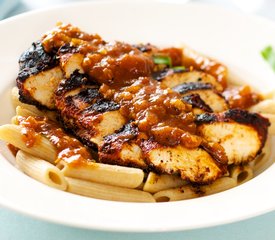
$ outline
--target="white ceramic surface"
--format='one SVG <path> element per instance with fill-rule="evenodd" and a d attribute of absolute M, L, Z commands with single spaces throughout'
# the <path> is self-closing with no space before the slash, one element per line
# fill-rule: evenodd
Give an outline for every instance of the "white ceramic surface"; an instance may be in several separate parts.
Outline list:
<path fill-rule="evenodd" d="M 21 52 L 46 31 L 52 28 L 57 21 L 73 24 L 91 33 L 97 32 L 107 40 L 115 39 L 130 42 L 149 42 L 160 45 L 173 45 L 180 42 L 186 44 L 199 51 L 221 60 L 228 65 L 232 76 L 239 81 L 248 82 L 261 91 L 267 91 L 275 88 L 275 74 L 261 58 L 259 51 L 268 44 L 275 44 L 275 24 L 264 19 L 248 17 L 205 5 L 187 4 L 172 4 L 155 1 L 102 1 L 80 3 L 47 10 L 28 13 L 0 22 L 0 34 L 1 38 L 0 51 L 0 112 L 0 125 L 9 122 L 13 112 L 11 105 L 9 91 L 14 84 L 18 69 L 17 60 Z M 142 232 L 184 230 L 216 225 L 236 221 L 258 215 L 275 209 L 275 166 L 272 165 L 252 180 L 236 188 L 211 196 L 190 200 L 167 203 L 126 203 L 96 200 L 52 189 L 26 176 L 13 166 L 14 159 L 2 143 L 0 159 L 0 204 L 4 206 L 35 217 L 63 224 L 92 229 L 116 231 Z"/>

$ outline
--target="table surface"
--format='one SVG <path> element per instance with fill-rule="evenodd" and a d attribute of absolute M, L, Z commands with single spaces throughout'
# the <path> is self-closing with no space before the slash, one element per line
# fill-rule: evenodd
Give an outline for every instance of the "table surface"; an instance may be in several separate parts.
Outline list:
<path fill-rule="evenodd" d="M 225 240 L 275 240 L 275 212 L 269 213 L 258 217 L 243 221 L 225 225 L 203 229 L 178 232 L 164 233 L 121 233 L 105 232 L 86 230 L 63 226 L 41 221 L 24 216 L 18 214 L 5 209 L 0 209 L 0 239 L 3 240 L 54 240 L 89 240 L 148 240 L 146 239 L 155 240 L 182 240 L 186 239 L 191 240 L 214 240 L 218 239 Z"/>
<path fill-rule="evenodd" d="M 6 209 L 0 208 L 0 240 L 34 240 L 32 239 L 46 240 L 56 239 L 61 240 L 72 240 L 79 239 L 83 240 L 90 239 L 97 240 L 110 239 L 125 240 L 129 239 L 134 240 L 140 239 L 161 240 L 174 239 L 172 240 L 183 239 L 190 239 L 194 240 L 201 239 L 207 240 L 220 239 L 226 240 L 227 239 L 242 240 L 246 239 L 253 240 L 260 239 L 271 240 L 275 240 L 275 211 L 267 214 L 243 221 L 210 228 L 178 232 L 164 233 L 122 233 L 104 232 L 79 229 L 55 224 L 42 221 L 25 216 L 19 214 Z M 217 4 L 236 11 L 242 11 L 249 14 L 254 14 L 266 17 L 275 21 L 275 0 L 221 0 L 192 0 L 195 2 L 200 2 L 212 4 Z M 46 7 L 52 5 L 68 2 L 72 2 L 72 0 L 49 0 L 45 1 L 39 0 L 22 0 L 15 8 L 6 15 L 7 17 L 21 13 L 29 10 Z M 171 0 L 175 2 L 185 1 L 183 0 Z"/>

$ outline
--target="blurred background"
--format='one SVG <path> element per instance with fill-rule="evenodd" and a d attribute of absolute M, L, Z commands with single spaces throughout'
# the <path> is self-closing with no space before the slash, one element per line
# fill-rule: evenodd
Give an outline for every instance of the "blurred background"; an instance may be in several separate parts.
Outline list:
<path fill-rule="evenodd" d="M 254 14 L 268 18 L 275 21 L 275 0 L 151 0 L 154 1 L 163 1 L 181 3 L 191 2 L 200 3 L 212 4 L 221 6 L 237 11 L 248 14 Z M 31 10 L 44 8 L 62 4 L 79 1 L 81 0 L 0 0 L 0 20 Z"/>

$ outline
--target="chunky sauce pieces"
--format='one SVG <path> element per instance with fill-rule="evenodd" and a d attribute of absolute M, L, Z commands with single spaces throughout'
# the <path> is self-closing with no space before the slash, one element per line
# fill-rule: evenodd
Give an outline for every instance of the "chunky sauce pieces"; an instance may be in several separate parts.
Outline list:
<path fill-rule="evenodd" d="M 41 135 L 45 136 L 55 147 L 57 151 L 56 162 L 63 160 L 66 162 L 75 166 L 82 164 L 86 164 L 90 161 L 92 161 L 92 157 L 88 150 L 76 139 L 67 135 L 57 123 L 47 119 L 46 117 L 32 117 L 34 116 L 24 117 L 18 116 L 17 119 L 18 123 L 22 128 L 22 139 L 25 143 L 27 147 L 31 147 L 37 142 L 41 140 Z"/>
<path fill-rule="evenodd" d="M 194 52 L 176 48 L 157 49 L 156 47 L 152 47 L 149 51 L 142 51 L 138 48 L 128 44 L 120 42 L 106 42 L 97 35 L 90 35 L 82 32 L 77 28 L 70 25 L 59 25 L 52 31 L 46 34 L 42 39 L 42 43 L 46 52 L 58 51 L 61 46 L 68 45 L 83 55 L 82 67 L 87 74 L 100 85 L 100 93 L 106 98 L 120 104 L 120 111 L 123 116 L 129 120 L 133 120 L 138 127 L 140 134 L 145 138 L 152 138 L 156 141 L 164 145 L 172 146 L 180 144 L 188 148 L 193 148 L 198 147 L 201 143 L 202 139 L 196 135 L 196 126 L 191 106 L 183 102 L 179 94 L 164 86 L 152 78 L 152 74 L 154 69 L 153 54 L 162 54 L 171 58 L 171 62 L 175 65 L 183 65 L 204 71 L 213 75 L 222 85 L 224 89 L 226 86 L 226 79 L 227 69 L 221 64 L 199 55 Z M 240 92 L 236 92 L 235 96 L 240 97 L 240 101 L 234 101 L 234 107 L 246 107 L 250 103 L 244 103 L 243 98 Z M 230 95 L 232 100 L 235 97 Z"/>
<path fill-rule="evenodd" d="M 124 117 L 130 120 L 134 120 L 141 134 L 146 138 L 152 138 L 159 143 L 172 146 L 180 144 L 189 148 L 194 148 L 199 146 L 201 142 L 200 137 L 196 136 L 196 127 L 191 106 L 183 102 L 180 95 L 170 89 L 163 86 L 151 77 L 154 66 L 152 53 L 142 52 L 137 48 L 128 44 L 120 42 L 111 42 L 107 43 L 101 39 L 98 35 L 92 35 L 82 34 L 77 28 L 67 25 L 65 26 L 60 26 L 43 38 L 43 47 L 48 51 L 66 44 L 76 47 L 78 52 L 83 54 L 83 59 L 82 66 L 85 72 L 94 80 L 101 85 L 100 90 L 104 97 L 120 104 L 120 111 Z M 178 65 L 181 58 L 178 51 L 174 51 L 175 54 L 171 54 L 168 49 L 162 52 L 171 55 L 172 61 Z"/>

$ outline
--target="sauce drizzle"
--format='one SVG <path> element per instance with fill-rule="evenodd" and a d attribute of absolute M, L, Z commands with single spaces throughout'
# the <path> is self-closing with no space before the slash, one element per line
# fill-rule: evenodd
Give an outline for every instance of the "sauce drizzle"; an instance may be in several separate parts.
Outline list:
<path fill-rule="evenodd" d="M 57 154 L 55 162 L 57 163 L 62 160 L 76 167 L 81 164 L 86 164 L 89 162 L 93 162 L 91 155 L 84 145 L 82 144 L 76 139 L 67 135 L 58 124 L 50 120 L 45 117 L 35 117 L 31 116 L 27 117 L 18 116 L 17 119 L 19 124 L 22 128 L 22 139 L 25 143 L 28 148 L 33 147 L 34 144 L 41 140 L 42 136 L 46 137 L 53 145 L 57 149 Z"/>
<path fill-rule="evenodd" d="M 138 127 L 139 131 L 147 138 L 152 138 L 156 141 L 162 144 L 172 146 L 180 144 L 192 149 L 199 146 L 201 142 L 200 136 L 196 136 L 196 126 L 193 115 L 191 105 L 184 103 L 179 94 L 161 84 L 152 78 L 154 66 L 152 53 L 143 52 L 131 45 L 120 42 L 105 42 L 97 35 L 89 35 L 70 25 L 61 25 L 46 35 L 41 39 L 46 51 L 63 46 L 65 44 L 76 47 L 83 56 L 82 66 L 84 70 L 91 78 L 101 85 L 100 92 L 106 99 L 114 101 L 120 104 L 120 112 L 127 120 L 133 120 Z M 180 64 L 181 58 L 178 53 L 177 49 L 163 50 L 164 54 L 174 53 L 172 59 L 174 64 Z"/>

